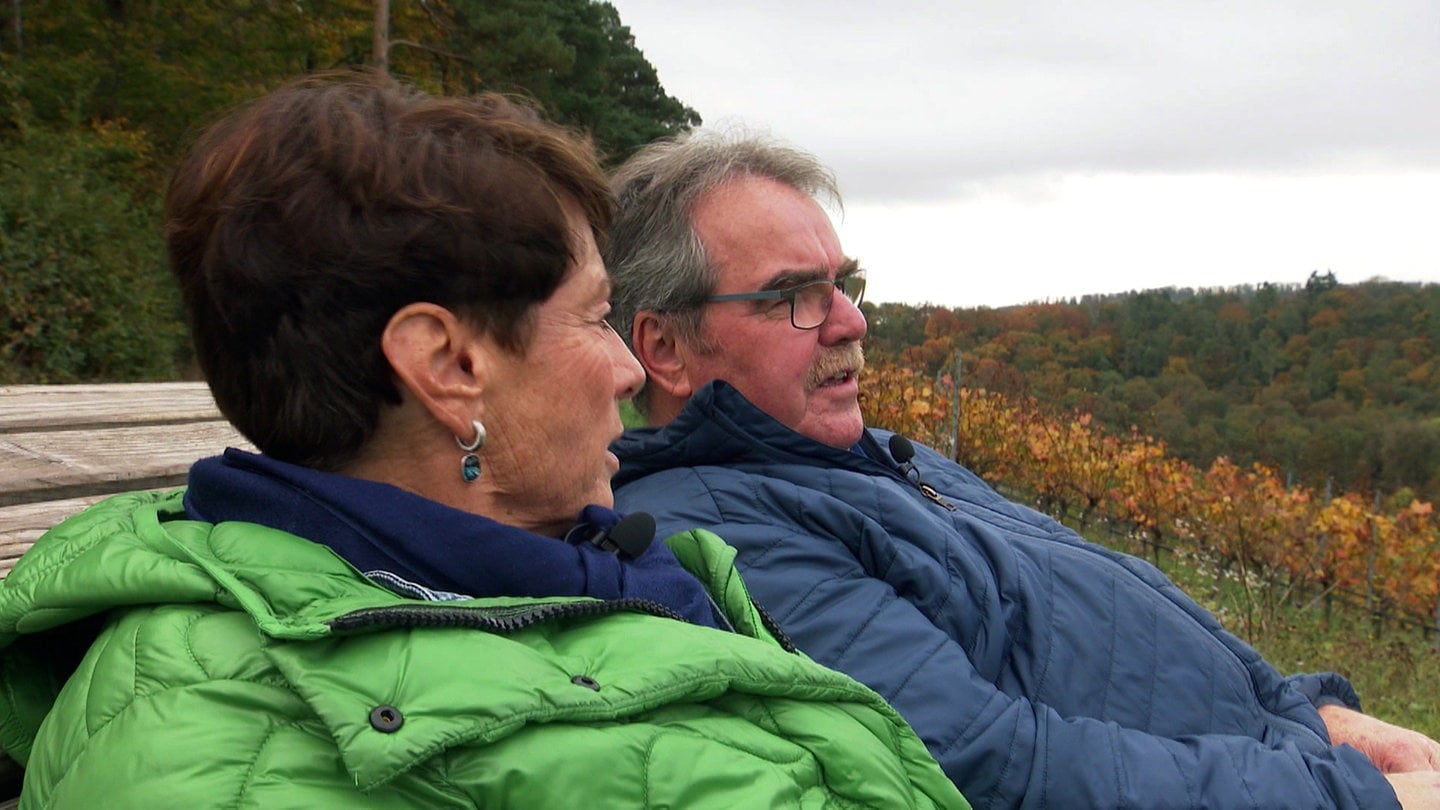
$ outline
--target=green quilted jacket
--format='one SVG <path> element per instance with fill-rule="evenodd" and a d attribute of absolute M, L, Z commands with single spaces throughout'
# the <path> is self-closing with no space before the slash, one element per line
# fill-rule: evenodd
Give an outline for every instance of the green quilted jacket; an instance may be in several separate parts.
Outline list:
<path fill-rule="evenodd" d="M 0 585 L 0 746 L 27 767 L 21 808 L 363 808 L 420 807 L 571 808 L 967 807 L 906 724 L 872 691 L 781 647 L 765 628 L 731 563 L 734 552 L 714 535 L 691 531 L 667 539 L 680 561 L 704 583 L 739 632 L 723 633 L 592 598 L 486 599 L 437 603 L 404 598 L 368 580 L 326 548 L 286 533 L 246 523 L 205 524 L 183 519 L 178 493 L 137 493 L 110 499 L 60 524 L 38 541 Z"/>

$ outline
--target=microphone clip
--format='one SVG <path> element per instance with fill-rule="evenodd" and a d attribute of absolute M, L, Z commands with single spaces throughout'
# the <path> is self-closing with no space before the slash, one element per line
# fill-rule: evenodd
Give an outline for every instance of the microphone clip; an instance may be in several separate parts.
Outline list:
<path fill-rule="evenodd" d="M 638 557 L 645 552 L 653 541 L 656 529 L 654 518 L 649 513 L 635 512 L 625 516 L 608 529 L 595 529 L 587 539 L 590 543 L 603 550 L 633 559 Z M 577 526 L 572 532 L 582 528 Z"/>

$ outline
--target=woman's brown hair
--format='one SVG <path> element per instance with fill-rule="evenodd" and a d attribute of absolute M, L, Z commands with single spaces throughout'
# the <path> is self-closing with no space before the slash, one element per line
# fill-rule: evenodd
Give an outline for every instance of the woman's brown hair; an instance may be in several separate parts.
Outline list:
<path fill-rule="evenodd" d="M 292 82 L 235 111 L 205 132 L 178 165 L 167 194 L 166 237 L 170 265 L 179 281 L 197 357 L 221 410 L 263 453 L 280 460 L 333 471 L 352 458 L 373 433 L 381 407 L 401 401 L 378 339 L 392 314 L 410 302 L 425 301 L 445 306 L 491 334 L 507 349 L 523 355 L 537 306 L 557 290 L 573 263 L 573 246 L 561 200 L 578 202 L 599 242 L 615 214 L 613 201 L 589 142 L 543 119 L 527 103 L 493 94 L 461 98 L 433 97 L 375 74 L 348 73 L 310 77 Z"/>

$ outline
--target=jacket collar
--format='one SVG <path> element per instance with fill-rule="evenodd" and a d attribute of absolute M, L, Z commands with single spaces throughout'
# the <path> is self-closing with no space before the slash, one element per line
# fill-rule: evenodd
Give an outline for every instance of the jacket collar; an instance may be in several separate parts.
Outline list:
<path fill-rule="evenodd" d="M 694 623 L 720 627 L 705 589 L 680 566 L 664 543 L 653 543 L 635 559 L 622 558 L 589 542 L 588 538 L 615 525 L 619 514 L 595 505 L 582 511 L 580 528 L 568 542 L 542 536 L 432 501 L 387 484 L 322 472 L 230 448 L 223 456 L 200 460 L 191 468 L 185 506 L 187 517 L 211 523 L 241 521 L 279 529 L 324 545 L 359 570 L 388 581 L 386 573 L 449 597 L 529 597 L 588 596 L 601 599 L 640 598 L 662 603 Z"/>
<path fill-rule="evenodd" d="M 749 401 L 737 388 L 722 380 L 715 380 L 699 389 L 675 418 L 663 427 L 630 429 L 610 447 L 622 464 L 612 483 L 617 489 L 653 473 L 676 467 L 708 465 L 735 466 L 750 463 L 770 463 L 781 457 L 823 466 L 846 468 L 874 475 L 876 459 L 888 467 L 889 461 L 867 427 L 859 446 L 861 452 L 837 449 L 816 441 L 789 428 Z"/>

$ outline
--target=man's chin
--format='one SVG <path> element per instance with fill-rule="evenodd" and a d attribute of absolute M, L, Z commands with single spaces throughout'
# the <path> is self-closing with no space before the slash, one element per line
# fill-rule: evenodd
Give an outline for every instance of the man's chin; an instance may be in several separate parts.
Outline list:
<path fill-rule="evenodd" d="M 799 426 L 799 432 L 820 443 L 839 449 L 848 450 L 860 441 L 864 428 L 863 421 L 857 403 L 854 408 L 843 412 L 836 412 L 813 419 L 807 419 L 805 423 Z"/>

